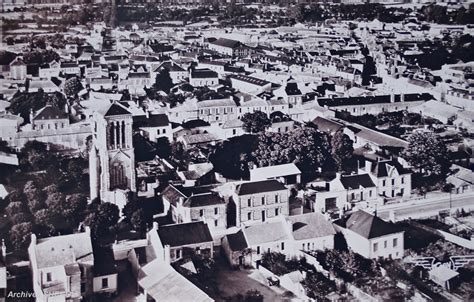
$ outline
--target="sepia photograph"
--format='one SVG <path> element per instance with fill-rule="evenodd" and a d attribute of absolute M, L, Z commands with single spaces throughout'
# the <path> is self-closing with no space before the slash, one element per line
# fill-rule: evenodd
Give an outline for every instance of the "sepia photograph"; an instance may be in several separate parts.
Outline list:
<path fill-rule="evenodd" d="M 474 301 L 474 2 L 470 0 L 0 0 L 0 302 L 384 302 Z"/>

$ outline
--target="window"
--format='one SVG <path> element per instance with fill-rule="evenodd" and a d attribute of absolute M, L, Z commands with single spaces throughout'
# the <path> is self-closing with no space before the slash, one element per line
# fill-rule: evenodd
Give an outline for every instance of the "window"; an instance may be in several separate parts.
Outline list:
<path fill-rule="evenodd" d="M 102 289 L 108 288 L 108 278 L 102 278 Z"/>
<path fill-rule="evenodd" d="M 302 250 L 305 250 L 305 243 L 302 243 Z"/>
<path fill-rule="evenodd" d="M 219 211 L 218 207 L 214 208 L 214 214 L 217 215 Z"/>
<path fill-rule="evenodd" d="M 259 253 L 260 255 L 260 246 L 257 246 L 257 251 L 256 249 L 258 255 Z"/>
<path fill-rule="evenodd" d="M 214 222 L 214 226 L 217 227 L 218 227 L 218 220 L 215 220 Z"/>
<path fill-rule="evenodd" d="M 388 244 L 387 245 L 387 240 L 385 240 L 384 243 L 384 248 L 387 248 Z"/>
<path fill-rule="evenodd" d="M 285 248 L 284 242 L 282 242 L 281 245 L 281 250 L 283 251 Z"/>
<path fill-rule="evenodd" d="M 176 258 L 181 258 L 181 250 L 177 249 L 179 250 L 176 250 Z"/>
<path fill-rule="evenodd" d="M 378 251 L 378 243 L 374 243 L 373 246 L 373 251 L 376 252 Z"/>
<path fill-rule="evenodd" d="M 404 193 L 404 189 L 402 187 L 400 190 L 400 193 L 403 197 Z"/>
<path fill-rule="evenodd" d="M 204 214 L 204 210 L 202 209 L 200 209 L 199 214 L 200 212 L 200 216 L 201 218 Z"/>
<path fill-rule="evenodd" d="M 386 180 L 383 180 L 382 185 L 382 186 L 386 186 Z"/>
<path fill-rule="evenodd" d="M 393 241 L 393 247 L 397 247 L 398 243 L 398 238 L 394 238 Z M 398 254 L 397 255 L 398 257 Z"/>
<path fill-rule="evenodd" d="M 157 129 L 157 133 L 159 136 L 160 132 L 160 129 Z"/>
<path fill-rule="evenodd" d="M 83 282 L 81 284 L 81 293 L 84 293 L 86 290 L 86 284 L 87 283 Z"/>
<path fill-rule="evenodd" d="M 265 204 L 265 197 L 262 197 L 261 199 L 261 203 L 264 204 Z"/>
<path fill-rule="evenodd" d="M 396 185 L 395 184 L 395 179 L 392 179 L 392 186 Z"/>
<path fill-rule="evenodd" d="M 277 208 L 275 208 L 275 216 L 278 216 L 279 214 L 279 209 Z"/>
<path fill-rule="evenodd" d="M 251 207 L 251 200 L 249 197 L 248 202 L 248 207 Z"/>
<path fill-rule="evenodd" d="M 52 275 L 49 271 L 47 274 L 46 272 L 46 282 L 51 282 L 52 280 Z"/>
<path fill-rule="evenodd" d="M 401 177 L 401 183 L 404 184 L 404 177 Z"/>
<path fill-rule="evenodd" d="M 247 220 L 251 220 L 251 212 L 250 212 L 248 213 L 247 214 Z"/>
<path fill-rule="evenodd" d="M 372 197 L 372 190 L 369 190 L 369 197 Z"/>
<path fill-rule="evenodd" d="M 162 133 L 165 134 L 166 133 L 166 129 L 162 129 Z"/>
<path fill-rule="evenodd" d="M 275 195 L 275 203 L 278 203 L 278 195 Z"/>

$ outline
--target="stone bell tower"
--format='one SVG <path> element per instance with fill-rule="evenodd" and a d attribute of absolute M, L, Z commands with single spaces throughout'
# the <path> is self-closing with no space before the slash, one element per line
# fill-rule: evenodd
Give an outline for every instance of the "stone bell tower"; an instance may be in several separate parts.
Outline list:
<path fill-rule="evenodd" d="M 127 196 L 129 192 L 136 192 L 136 180 L 134 151 L 132 141 L 132 115 L 125 107 L 118 103 L 114 102 L 100 110 L 96 111 L 93 116 L 92 121 L 93 145 L 90 152 L 89 157 L 90 189 L 91 200 L 100 196 L 101 200 L 113 203 L 122 208 L 127 201 Z"/>

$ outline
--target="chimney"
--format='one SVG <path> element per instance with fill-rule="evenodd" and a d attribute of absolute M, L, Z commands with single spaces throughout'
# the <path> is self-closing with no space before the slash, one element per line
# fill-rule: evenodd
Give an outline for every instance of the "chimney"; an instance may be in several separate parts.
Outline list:
<path fill-rule="evenodd" d="M 145 110 L 147 120 L 148 119 L 150 118 L 149 110 Z"/>
<path fill-rule="evenodd" d="M 30 118 L 30 123 L 33 124 L 34 113 L 33 109 L 30 109 L 29 120 Z"/>
<path fill-rule="evenodd" d="M 1 248 L 2 258 L 5 263 L 6 260 L 6 256 L 7 250 L 6 252 L 6 247 L 4 239 L 2 239 L 2 243 Z"/>
<path fill-rule="evenodd" d="M 365 170 L 367 173 L 371 173 L 370 172 L 372 168 L 372 162 L 366 159 L 365 162 Z"/>
<path fill-rule="evenodd" d="M 170 247 L 169 245 L 165 245 L 164 248 L 164 259 L 165 263 L 169 263 L 168 264 L 171 262 L 170 259 Z"/>
<path fill-rule="evenodd" d="M 31 242 L 30 244 L 36 245 L 37 243 L 37 238 L 35 234 L 33 232 L 31 235 Z"/>
<path fill-rule="evenodd" d="M 158 222 L 154 221 L 152 226 L 152 230 L 157 231 L 159 227 L 159 226 Z"/>

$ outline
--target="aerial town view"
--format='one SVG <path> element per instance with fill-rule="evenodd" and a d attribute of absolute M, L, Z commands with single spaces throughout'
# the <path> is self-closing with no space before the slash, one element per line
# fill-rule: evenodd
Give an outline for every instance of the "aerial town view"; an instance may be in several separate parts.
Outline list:
<path fill-rule="evenodd" d="M 474 1 L 374 0 L 0 0 L 0 301 L 77 302 L 158 302 L 365 301 L 474 301 Z"/>

